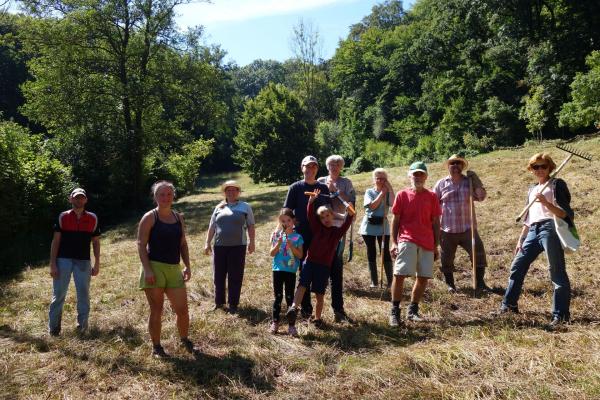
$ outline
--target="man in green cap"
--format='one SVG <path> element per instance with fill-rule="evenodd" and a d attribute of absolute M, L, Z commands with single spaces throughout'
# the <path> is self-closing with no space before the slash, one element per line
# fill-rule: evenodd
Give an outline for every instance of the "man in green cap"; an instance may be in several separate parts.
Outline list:
<path fill-rule="evenodd" d="M 433 277 L 433 261 L 439 257 L 438 247 L 439 243 L 439 217 L 442 215 L 438 197 L 424 186 L 428 175 L 425 163 L 418 161 L 410 165 L 408 173 L 412 186 L 397 193 L 392 209 L 393 214 L 391 238 L 392 243 L 390 253 L 395 258 L 394 275 L 392 286 L 392 306 L 389 319 L 390 326 L 400 326 L 400 302 L 402 295 L 404 279 L 408 276 L 412 276 L 416 278 L 412 291 L 410 303 L 407 310 L 407 319 L 411 321 L 418 321 L 422 320 L 419 314 L 419 303 L 426 289 L 427 281 Z"/>

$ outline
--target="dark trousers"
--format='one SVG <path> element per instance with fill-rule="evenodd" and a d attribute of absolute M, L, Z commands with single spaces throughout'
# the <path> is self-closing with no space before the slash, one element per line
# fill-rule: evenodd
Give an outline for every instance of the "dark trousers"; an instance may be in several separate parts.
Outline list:
<path fill-rule="evenodd" d="M 344 240 L 341 240 L 338 245 L 330 270 L 331 292 L 331 305 L 334 311 L 340 312 L 344 312 L 343 293 L 343 262 Z"/>
<path fill-rule="evenodd" d="M 306 286 L 306 290 L 301 302 L 301 311 L 303 315 L 311 315 L 313 310 L 311 302 L 311 286 L 307 287 Z M 303 249 L 304 247 L 303 256 L 300 268 L 304 265 L 304 261 L 307 255 L 308 247 L 309 249 L 312 239 L 312 234 L 306 233 L 302 233 L 304 241 Z"/>
<path fill-rule="evenodd" d="M 441 262 L 441 271 L 444 273 L 453 273 L 455 268 L 454 261 L 458 246 L 462 247 L 468 254 L 472 263 L 472 254 L 471 231 L 470 229 L 462 233 L 449 233 L 442 230 L 440 234 L 440 244 L 441 252 L 440 256 Z M 482 241 L 477 231 L 475 231 L 475 241 L 476 269 L 485 270 L 487 263 L 485 249 Z"/>
<path fill-rule="evenodd" d="M 273 271 L 273 280 L 274 300 L 272 314 L 273 321 L 278 322 L 280 321 L 281 306 L 284 294 L 284 287 L 285 289 L 285 298 L 287 306 L 290 307 L 293 302 L 296 279 L 296 274 L 291 272 L 281 271 Z"/>
<path fill-rule="evenodd" d="M 238 307 L 242 283 L 245 263 L 246 245 L 241 246 L 214 246 L 213 255 L 213 269 L 215 296 L 215 304 L 219 306 L 225 304 L 225 286 L 227 281 L 228 303 L 230 307 Z"/>
<path fill-rule="evenodd" d="M 376 241 L 381 250 L 382 238 L 381 236 L 362 235 L 364 241 L 367 248 L 367 257 L 368 261 L 373 262 L 377 262 L 377 254 Z M 384 235 L 384 261 L 391 261 L 391 256 L 389 250 L 390 235 Z"/>

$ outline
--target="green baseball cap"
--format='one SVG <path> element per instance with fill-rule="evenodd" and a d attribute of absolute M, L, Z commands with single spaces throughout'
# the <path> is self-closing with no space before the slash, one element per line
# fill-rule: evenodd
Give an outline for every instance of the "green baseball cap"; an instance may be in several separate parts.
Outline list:
<path fill-rule="evenodd" d="M 418 171 L 428 174 L 426 165 L 424 162 L 420 161 L 415 161 L 417 162 L 412 163 L 409 168 L 409 175 L 413 175 L 414 173 Z"/>

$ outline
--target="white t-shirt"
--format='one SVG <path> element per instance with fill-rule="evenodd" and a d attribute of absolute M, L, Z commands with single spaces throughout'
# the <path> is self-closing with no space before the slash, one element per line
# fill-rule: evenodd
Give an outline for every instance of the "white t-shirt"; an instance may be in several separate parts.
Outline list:
<path fill-rule="evenodd" d="M 540 202 L 536 200 L 530 208 L 528 212 L 527 217 L 525 220 L 525 224 L 529 226 L 534 223 L 546 220 L 553 219 L 554 215 L 551 211 Z M 554 204 L 554 196 L 552 188 L 552 185 L 547 185 L 549 186 L 544 189 L 543 194 L 550 203 Z M 536 195 L 540 190 L 542 185 L 538 184 L 530 191 L 529 196 L 529 203 L 536 199 Z"/>

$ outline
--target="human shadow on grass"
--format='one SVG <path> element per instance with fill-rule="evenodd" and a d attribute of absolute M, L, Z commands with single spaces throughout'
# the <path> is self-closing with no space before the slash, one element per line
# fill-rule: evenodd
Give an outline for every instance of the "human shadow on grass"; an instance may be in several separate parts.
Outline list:
<path fill-rule="evenodd" d="M 270 314 L 269 314 L 262 309 L 257 308 L 253 306 L 240 306 L 238 309 L 238 316 L 239 318 L 247 320 L 250 324 L 254 326 L 262 323 L 270 318 Z"/>
<path fill-rule="evenodd" d="M 105 329 L 96 327 L 92 327 L 86 332 L 78 335 L 79 338 L 84 341 L 99 340 L 105 342 L 111 342 L 117 340 L 125 344 L 128 348 L 132 349 L 138 347 L 144 343 L 144 339 L 139 331 L 130 325 L 124 326 L 117 325 L 109 329 Z"/>
<path fill-rule="evenodd" d="M 375 300 L 380 300 L 386 302 L 390 302 L 391 298 L 390 289 L 386 288 L 371 288 L 351 287 L 347 287 L 343 290 L 348 294 L 356 297 L 367 298 Z"/>
<path fill-rule="evenodd" d="M 231 385 L 231 382 L 238 382 L 247 387 L 262 391 L 274 391 L 274 386 L 270 381 L 256 373 L 254 361 L 235 352 L 219 357 L 197 351 L 191 356 L 178 357 L 174 355 L 163 361 L 172 365 L 173 369 L 150 368 L 146 367 L 127 353 L 121 353 L 116 357 L 105 356 L 105 352 L 88 353 L 84 350 L 73 350 L 68 344 L 41 337 L 36 337 L 25 332 L 15 330 L 4 324 L 0 329 L 0 338 L 6 338 L 18 343 L 25 343 L 30 345 L 37 351 L 41 352 L 58 351 L 64 356 L 71 358 L 80 362 L 91 363 L 115 372 L 124 371 L 134 375 L 143 374 L 153 375 L 171 381 L 191 382 L 196 385 L 203 386 L 205 390 L 217 389 L 221 387 Z M 129 327 L 124 327 L 104 332 L 99 330 L 91 333 L 87 339 L 91 340 L 96 336 L 100 339 L 108 339 L 112 336 L 124 334 L 130 331 Z M 217 391 L 216 395 L 224 393 Z"/>

